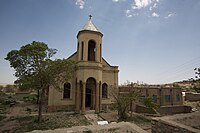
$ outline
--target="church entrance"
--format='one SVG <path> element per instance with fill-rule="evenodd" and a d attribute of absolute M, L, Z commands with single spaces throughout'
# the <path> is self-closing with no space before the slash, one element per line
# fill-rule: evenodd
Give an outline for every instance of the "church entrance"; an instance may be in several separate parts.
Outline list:
<path fill-rule="evenodd" d="M 88 78 L 86 84 L 86 91 L 85 104 L 86 108 L 91 109 L 93 110 L 95 105 L 95 96 L 96 84 L 96 80 L 95 79 L 91 77 L 92 78 Z"/>
<path fill-rule="evenodd" d="M 86 95 L 85 106 L 90 108 L 91 106 L 91 89 L 90 88 L 86 88 Z"/>

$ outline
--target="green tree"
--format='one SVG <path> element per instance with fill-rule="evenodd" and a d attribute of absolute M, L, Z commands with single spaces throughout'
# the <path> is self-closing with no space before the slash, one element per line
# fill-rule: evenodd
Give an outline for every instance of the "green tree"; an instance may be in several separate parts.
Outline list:
<path fill-rule="evenodd" d="M 5 88 L 5 92 L 12 93 L 14 93 L 16 89 L 16 86 L 15 85 L 11 85 L 9 84 L 4 87 Z"/>
<path fill-rule="evenodd" d="M 156 109 L 160 106 L 158 104 L 153 101 L 155 100 L 149 97 L 147 98 L 145 98 L 144 101 L 144 105 L 151 110 L 153 110 L 156 114 L 160 114 L 159 113 Z"/>
<path fill-rule="evenodd" d="M 2 85 L 0 85 L 0 90 L 1 92 L 4 88 L 4 86 Z"/>
<path fill-rule="evenodd" d="M 68 81 L 73 75 L 76 70 L 76 64 L 72 61 L 71 61 L 64 59 L 60 60 L 62 59 L 51 60 L 51 59 L 55 53 L 56 54 L 57 50 L 55 49 L 48 48 L 47 44 L 46 44 L 42 42 L 37 42 L 33 41 L 32 43 L 21 47 L 20 50 L 13 50 L 8 53 L 6 58 L 5 59 L 9 61 L 12 68 L 14 68 L 17 79 L 15 82 L 21 89 L 31 88 L 37 90 L 39 93 L 38 118 L 38 122 L 41 122 L 42 118 L 42 107 L 45 94 L 45 92 L 49 87 L 50 86 L 54 86 L 54 87 L 59 89 L 61 88 L 61 84 Z"/>
<path fill-rule="evenodd" d="M 118 112 L 118 116 L 120 120 L 122 120 L 126 119 L 128 115 L 127 116 L 127 111 L 129 106 L 133 104 L 131 103 L 134 102 L 140 93 L 139 91 L 134 90 L 132 91 L 128 92 L 130 93 L 122 94 L 117 93 L 119 92 L 113 91 L 112 91 L 111 95 L 113 96 L 116 102 L 114 105 L 114 108 L 116 108 Z"/>
<path fill-rule="evenodd" d="M 198 68 L 196 68 L 194 69 L 195 73 L 195 79 L 193 80 L 194 84 L 193 83 L 193 88 L 192 88 L 195 92 L 200 93 L 200 67 Z"/>

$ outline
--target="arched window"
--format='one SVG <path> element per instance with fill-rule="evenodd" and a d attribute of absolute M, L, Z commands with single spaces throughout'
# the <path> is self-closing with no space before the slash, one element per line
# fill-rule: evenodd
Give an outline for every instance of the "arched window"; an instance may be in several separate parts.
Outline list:
<path fill-rule="evenodd" d="M 69 83 L 65 83 L 64 86 L 63 98 L 70 98 L 70 94 L 71 84 Z"/>
<path fill-rule="evenodd" d="M 102 86 L 102 98 L 107 98 L 108 96 L 107 97 L 108 93 L 107 91 L 109 90 L 107 90 L 108 86 L 105 82 Z"/>
<path fill-rule="evenodd" d="M 96 45 L 94 41 L 90 40 L 88 43 L 88 61 L 95 61 L 96 47 Z"/>

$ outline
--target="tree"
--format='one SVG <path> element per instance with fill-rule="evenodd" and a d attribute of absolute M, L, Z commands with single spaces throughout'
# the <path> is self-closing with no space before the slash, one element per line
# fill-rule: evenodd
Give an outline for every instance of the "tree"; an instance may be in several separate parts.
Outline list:
<path fill-rule="evenodd" d="M 116 108 L 118 112 L 119 119 L 123 120 L 127 118 L 128 114 L 127 116 L 127 110 L 130 105 L 132 105 L 132 102 L 136 100 L 136 99 L 140 93 L 140 92 L 135 90 L 131 90 L 129 93 L 123 94 L 119 94 L 119 93 L 115 91 L 110 91 L 112 92 L 111 94 L 114 98 L 116 102 L 114 105 L 114 108 Z"/>
<path fill-rule="evenodd" d="M 200 93 L 200 67 L 198 68 L 196 68 L 194 69 L 195 73 L 195 79 L 193 80 L 194 84 L 193 88 L 192 88 L 195 92 Z"/>
<path fill-rule="evenodd" d="M 48 48 L 47 44 L 46 44 L 42 42 L 37 42 L 33 41 L 32 43 L 21 47 L 20 50 L 13 50 L 8 53 L 6 58 L 4 58 L 10 62 L 10 66 L 14 68 L 17 79 L 15 82 L 21 89 L 29 88 L 33 88 L 39 92 L 38 97 L 39 95 L 38 116 L 38 122 L 41 122 L 42 118 L 42 108 L 44 97 L 45 92 L 50 86 L 54 86 L 54 87 L 59 89 L 61 88 L 61 84 L 68 81 L 73 75 L 77 68 L 75 62 L 64 59 L 60 60 L 62 59 L 51 60 L 51 59 L 55 53 L 56 54 L 57 50 L 55 49 Z"/>
<path fill-rule="evenodd" d="M 4 86 L 2 85 L 0 85 L 0 90 L 1 92 L 4 88 Z"/>
<path fill-rule="evenodd" d="M 16 89 L 16 86 L 15 85 L 11 85 L 9 84 L 4 87 L 5 88 L 5 92 L 12 93 L 14 93 Z"/>
<path fill-rule="evenodd" d="M 153 101 L 155 100 L 149 97 L 147 98 L 145 98 L 144 101 L 144 105 L 148 108 L 152 110 L 157 114 L 159 114 L 159 113 L 156 109 L 160 106 Z"/>

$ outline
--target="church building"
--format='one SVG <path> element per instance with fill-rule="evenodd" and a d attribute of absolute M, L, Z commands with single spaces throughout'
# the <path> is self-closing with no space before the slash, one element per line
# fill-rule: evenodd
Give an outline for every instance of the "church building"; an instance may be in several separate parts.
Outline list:
<path fill-rule="evenodd" d="M 75 74 L 73 78 L 68 82 L 63 84 L 63 91 L 59 91 L 52 87 L 49 88 L 48 101 L 48 110 L 51 111 L 61 110 L 70 111 L 74 111 L 77 113 L 83 113 L 88 110 L 93 110 L 97 113 L 103 110 L 107 110 L 112 104 L 115 101 L 111 94 L 114 91 L 118 92 L 118 66 L 111 66 L 102 56 L 102 45 L 103 47 L 102 39 L 103 35 L 92 22 L 91 15 L 88 21 L 83 28 L 78 32 L 77 37 L 77 51 L 68 58 L 68 60 L 72 60 L 76 62 L 78 69 Z"/>

